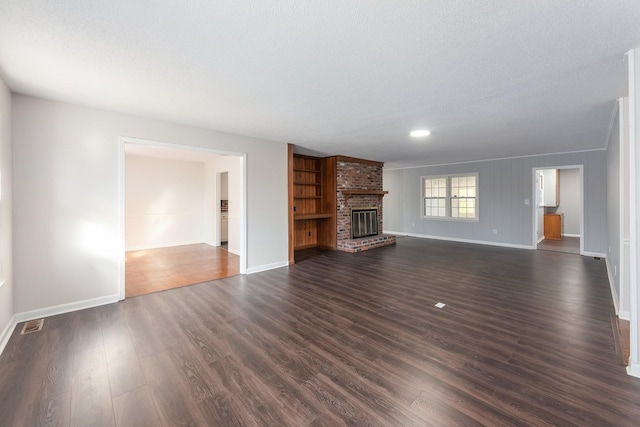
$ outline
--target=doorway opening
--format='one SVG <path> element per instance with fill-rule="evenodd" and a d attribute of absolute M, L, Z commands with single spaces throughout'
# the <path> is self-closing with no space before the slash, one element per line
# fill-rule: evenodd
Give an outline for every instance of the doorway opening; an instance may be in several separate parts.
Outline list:
<path fill-rule="evenodd" d="M 120 199 L 121 237 L 123 250 L 120 293 L 121 299 L 167 289 L 205 282 L 244 273 L 246 269 L 245 154 L 223 152 L 215 150 L 127 138 L 121 138 Z M 227 230 L 222 230 L 223 214 L 227 223 Z M 220 245 L 226 240 L 226 248 Z"/>
<path fill-rule="evenodd" d="M 577 254 L 583 255 L 584 251 L 583 232 L 584 215 L 583 198 L 583 176 L 582 165 L 539 168 L 534 168 L 534 201 L 533 205 L 534 213 L 533 240 L 535 249 Z"/>

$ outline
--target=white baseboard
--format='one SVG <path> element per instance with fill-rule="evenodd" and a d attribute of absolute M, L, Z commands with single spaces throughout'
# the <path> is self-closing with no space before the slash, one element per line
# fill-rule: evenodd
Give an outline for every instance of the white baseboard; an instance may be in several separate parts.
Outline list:
<path fill-rule="evenodd" d="M 627 367 L 627 374 L 635 377 L 640 378 L 640 364 L 636 363 L 630 363 Z"/>
<path fill-rule="evenodd" d="M 538 244 L 542 242 L 544 239 L 545 241 L 545 237 L 543 236 L 541 236 L 538 240 L 537 242 Z"/>
<path fill-rule="evenodd" d="M 0 336 L 0 355 L 1 355 L 14 331 L 17 324 L 16 317 L 14 314 L 10 319 L 8 323 L 5 327 Z"/>
<path fill-rule="evenodd" d="M 157 249 L 189 245 L 198 244 L 202 244 L 206 242 L 200 241 L 178 241 L 160 245 L 146 246 L 134 246 L 125 248 L 125 252 L 142 250 Z M 215 246 L 214 244 L 210 246 Z"/>
<path fill-rule="evenodd" d="M 582 236 L 579 234 L 573 234 L 567 233 L 563 233 L 563 236 L 570 237 L 576 237 L 580 238 Z"/>
<path fill-rule="evenodd" d="M 278 268 L 285 267 L 289 266 L 288 260 L 275 263 L 262 265 L 260 266 L 247 268 L 246 274 L 252 274 L 264 271 L 266 271 Z"/>
<path fill-rule="evenodd" d="M 1 354 L 9 340 L 17 324 L 22 322 L 80 310 L 108 304 L 120 301 L 119 294 L 107 296 L 65 304 L 14 314 L 0 336 L 0 354 Z"/>
<path fill-rule="evenodd" d="M 623 320 L 630 321 L 630 312 L 626 310 L 621 310 L 618 315 L 619 319 Z"/>
<path fill-rule="evenodd" d="M 606 260 L 606 254 L 602 253 L 600 253 L 584 251 L 581 255 L 586 256 L 597 257 L 602 258 Z"/>
<path fill-rule="evenodd" d="M 385 230 L 383 230 L 383 234 L 387 234 L 399 236 L 408 236 L 409 234 L 404 232 L 400 232 Z"/>
<path fill-rule="evenodd" d="M 112 295 L 85 300 L 49 307 L 16 314 L 17 323 L 40 318 L 76 311 L 117 302 L 120 300 L 119 294 Z"/>
<path fill-rule="evenodd" d="M 448 237 L 436 236 L 402 232 L 390 231 L 383 231 L 384 234 L 391 234 L 395 235 L 412 237 L 430 239 L 449 241 L 465 243 L 477 244 L 511 248 L 522 249 L 535 249 L 535 247 L 528 245 L 522 245 L 489 241 L 474 240 Z"/>
<path fill-rule="evenodd" d="M 609 263 L 609 259 L 605 257 L 605 262 L 611 294 L 614 305 L 616 315 L 620 316 L 619 305 L 619 300 L 617 292 L 615 286 L 615 282 L 614 278 L 612 274 L 612 269 Z"/>

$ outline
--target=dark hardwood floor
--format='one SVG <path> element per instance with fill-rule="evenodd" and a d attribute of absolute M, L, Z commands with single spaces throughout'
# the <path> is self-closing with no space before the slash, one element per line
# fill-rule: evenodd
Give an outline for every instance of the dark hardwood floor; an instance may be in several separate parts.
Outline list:
<path fill-rule="evenodd" d="M 538 250 L 542 250 L 567 253 L 580 254 L 580 237 L 574 237 L 564 236 L 561 240 L 557 240 L 545 239 L 538 243 L 537 248 Z"/>
<path fill-rule="evenodd" d="M 297 253 L 297 263 L 290 267 L 139 296 L 119 303 L 47 318 L 42 332 L 19 336 L 19 325 L 0 359 L 0 426 L 134 426 L 233 426 L 447 426 L 452 425 L 523 426 L 637 426 L 640 419 L 640 380 L 626 375 L 624 367 L 617 364 L 611 322 L 613 308 L 603 260 L 553 252 L 521 250 L 401 237 L 396 245 L 355 254 L 313 250 Z M 433 306 L 439 301 L 447 304 L 442 310 Z"/>

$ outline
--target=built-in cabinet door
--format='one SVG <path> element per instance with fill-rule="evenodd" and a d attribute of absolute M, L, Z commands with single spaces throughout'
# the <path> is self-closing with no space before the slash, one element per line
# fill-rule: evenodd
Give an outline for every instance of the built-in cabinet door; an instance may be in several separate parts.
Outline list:
<path fill-rule="evenodd" d="M 561 240 L 562 238 L 563 214 L 544 214 L 544 235 L 545 239 L 556 240 Z"/>

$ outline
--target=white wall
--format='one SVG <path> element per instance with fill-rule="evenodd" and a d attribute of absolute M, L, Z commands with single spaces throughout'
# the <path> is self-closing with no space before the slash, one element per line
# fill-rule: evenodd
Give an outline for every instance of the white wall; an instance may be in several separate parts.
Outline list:
<path fill-rule="evenodd" d="M 396 232 L 447 239 L 483 242 L 500 245 L 531 248 L 535 245 L 533 211 L 535 203 L 533 170 L 572 165 L 583 165 L 585 190 L 584 213 L 584 249 L 586 253 L 605 255 L 607 246 L 606 199 L 606 152 L 602 150 L 584 152 L 526 157 L 459 164 L 431 166 L 404 169 L 384 170 L 384 189 L 390 192 L 384 199 L 385 218 L 384 229 L 389 232 Z M 421 218 L 421 197 L 420 176 L 451 174 L 457 173 L 478 173 L 479 185 L 479 222 L 447 221 Z M 497 234 L 493 234 L 493 229 L 497 229 Z M 525 204 L 525 200 L 529 200 L 529 205 Z"/>
<path fill-rule="evenodd" d="M 580 225 L 582 210 L 580 199 L 580 169 L 559 169 L 559 205 L 555 212 L 564 214 L 564 235 L 580 236 Z M 589 191 L 588 187 L 585 191 Z"/>
<path fill-rule="evenodd" d="M 205 164 L 200 162 L 164 159 L 126 154 L 125 159 L 125 242 L 127 251 L 183 245 L 204 242 Z"/>
<path fill-rule="evenodd" d="M 11 94 L 4 82 L 0 79 L 0 205 L 0 353 L 11 332 L 12 323 L 11 319 L 14 313 L 14 306 L 13 302 L 14 296 L 12 266 L 12 158 L 11 123 L 12 109 Z"/>
<path fill-rule="evenodd" d="M 247 195 L 247 272 L 288 265 L 287 192 L 287 144 L 261 140 L 198 128 L 19 95 L 13 95 L 14 196 L 14 312 L 44 309 L 52 311 L 107 302 L 118 298 L 120 290 L 120 270 L 124 246 L 120 240 L 119 183 L 119 137 L 126 137 L 221 150 L 227 152 L 246 153 Z"/>

